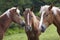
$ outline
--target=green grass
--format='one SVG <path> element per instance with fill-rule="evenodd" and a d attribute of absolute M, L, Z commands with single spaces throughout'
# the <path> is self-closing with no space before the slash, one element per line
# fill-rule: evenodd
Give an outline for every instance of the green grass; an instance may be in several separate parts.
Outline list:
<path fill-rule="evenodd" d="M 19 33 L 21 34 L 17 34 L 6 36 L 5 36 L 3 40 L 27 40 L 26 34 L 24 33 Z"/>
<path fill-rule="evenodd" d="M 56 27 L 53 25 L 51 25 L 51 26 L 47 28 L 45 32 L 41 34 L 39 38 L 41 39 L 39 40 L 59 40 L 59 36 L 56 30 Z M 6 36 L 5 35 L 3 40 L 27 40 L 27 37 L 25 33 L 19 33 L 21 34 L 17 34 Z"/>

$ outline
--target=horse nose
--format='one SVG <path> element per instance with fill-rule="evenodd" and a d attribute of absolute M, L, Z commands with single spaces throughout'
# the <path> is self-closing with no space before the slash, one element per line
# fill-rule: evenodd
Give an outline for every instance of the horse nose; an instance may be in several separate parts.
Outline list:
<path fill-rule="evenodd" d="M 45 27 L 43 26 L 41 26 L 41 32 L 44 32 L 45 31 Z"/>
<path fill-rule="evenodd" d="M 20 24 L 23 28 L 25 26 L 25 22 L 21 22 Z"/>
<path fill-rule="evenodd" d="M 25 25 L 25 23 L 22 23 L 21 26 L 24 27 Z"/>
<path fill-rule="evenodd" d="M 32 27 L 28 25 L 27 27 L 26 25 L 26 31 L 32 31 Z"/>

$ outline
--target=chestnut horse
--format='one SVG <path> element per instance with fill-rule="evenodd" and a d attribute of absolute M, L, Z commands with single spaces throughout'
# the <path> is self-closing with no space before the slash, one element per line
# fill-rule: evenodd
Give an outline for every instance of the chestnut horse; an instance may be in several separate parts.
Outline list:
<path fill-rule="evenodd" d="M 38 17 L 35 16 L 32 10 L 33 9 L 27 8 L 26 8 L 23 13 L 25 20 L 26 26 L 25 24 L 25 29 L 28 39 L 29 40 L 39 40 L 40 30 L 38 29 L 39 27 L 38 28 L 39 22 L 39 21 Z"/>
<path fill-rule="evenodd" d="M 20 13 L 20 9 L 19 11 L 18 7 L 13 7 L 9 9 L 0 16 L 0 40 L 4 39 L 3 38 L 3 36 L 5 32 L 9 26 L 11 22 L 14 22 L 20 25 L 24 25 L 24 22 L 21 17 L 19 13 Z"/>
<path fill-rule="evenodd" d="M 40 10 L 41 16 L 40 24 L 39 25 L 39 29 L 44 32 L 45 31 L 48 26 L 49 28 L 49 25 L 54 24 L 56 26 L 58 34 L 60 35 L 60 9 L 59 8 L 52 5 L 48 6 L 50 5 L 44 5 L 46 6 L 42 6 Z"/>

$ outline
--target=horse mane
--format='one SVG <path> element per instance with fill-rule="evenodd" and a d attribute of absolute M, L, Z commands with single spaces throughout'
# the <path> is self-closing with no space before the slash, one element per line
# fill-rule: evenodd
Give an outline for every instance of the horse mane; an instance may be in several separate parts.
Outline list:
<path fill-rule="evenodd" d="M 45 5 L 40 7 L 42 8 L 45 9 L 43 8 L 48 9 L 50 5 Z M 53 6 L 52 11 L 53 9 L 60 10 L 60 8 L 55 6 Z"/>
<path fill-rule="evenodd" d="M 13 7 L 4 12 L 1 16 L 2 16 L 6 14 L 7 14 L 8 18 L 9 16 L 10 11 L 9 13 L 9 11 L 13 9 L 16 9 L 16 7 Z"/>
<path fill-rule="evenodd" d="M 55 15 L 57 14 L 57 11 L 60 11 L 60 8 L 55 6 L 53 6 L 51 10 L 52 10 Z M 50 5 L 43 5 L 45 6 L 41 6 L 41 8 L 40 12 L 46 10 L 44 11 L 48 10 L 48 9 Z"/>
<path fill-rule="evenodd" d="M 40 19 L 37 15 L 36 17 L 40 22 Z"/>

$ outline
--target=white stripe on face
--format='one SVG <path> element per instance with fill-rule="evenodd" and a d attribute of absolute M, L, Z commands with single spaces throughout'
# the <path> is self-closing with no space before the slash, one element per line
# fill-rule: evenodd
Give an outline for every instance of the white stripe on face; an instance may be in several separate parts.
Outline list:
<path fill-rule="evenodd" d="M 29 12 L 27 15 L 27 20 L 29 26 Z"/>
<path fill-rule="evenodd" d="M 41 17 L 41 19 L 39 23 L 39 28 L 40 30 L 43 23 L 43 16 L 45 12 L 46 11 L 43 11 Z"/>

